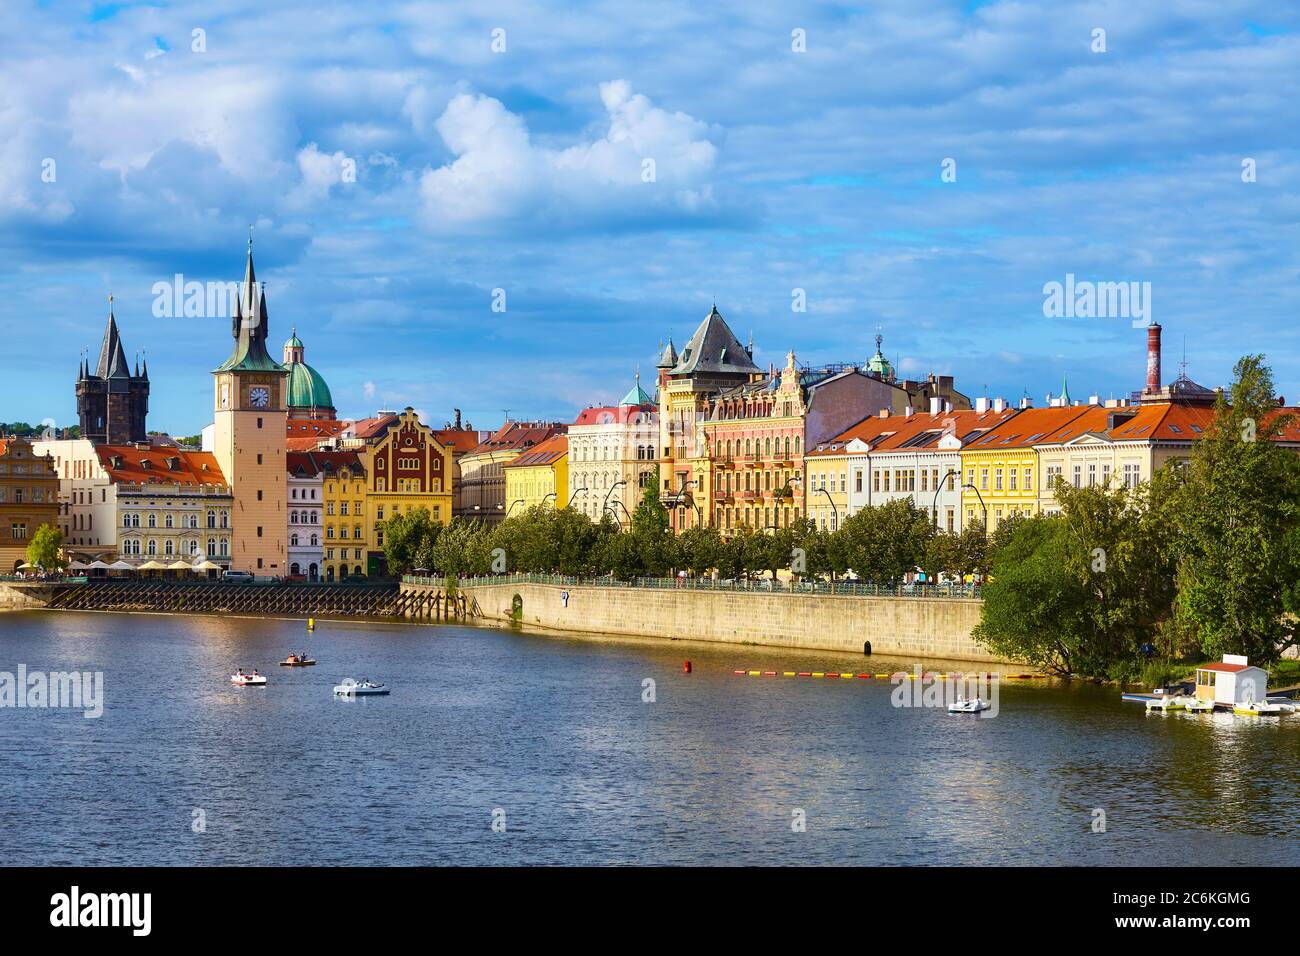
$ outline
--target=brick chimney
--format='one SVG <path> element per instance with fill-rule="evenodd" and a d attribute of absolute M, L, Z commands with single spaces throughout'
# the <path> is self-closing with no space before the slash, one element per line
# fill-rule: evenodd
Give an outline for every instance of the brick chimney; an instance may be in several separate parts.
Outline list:
<path fill-rule="evenodd" d="M 1157 394 L 1161 389 L 1161 326 L 1153 321 L 1148 327 L 1147 364 L 1147 378 L 1145 392 L 1149 394 Z"/>

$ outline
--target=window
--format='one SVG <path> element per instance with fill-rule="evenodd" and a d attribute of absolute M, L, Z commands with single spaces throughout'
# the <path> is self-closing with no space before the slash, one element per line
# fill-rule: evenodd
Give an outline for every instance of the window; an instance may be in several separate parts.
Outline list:
<path fill-rule="evenodd" d="M 263 526 L 257 526 L 256 531 L 256 536 L 259 538 L 263 537 Z"/>
<path fill-rule="evenodd" d="M 256 457 L 257 462 L 258 466 L 263 464 L 263 457 L 262 453 L 258 453 Z"/>

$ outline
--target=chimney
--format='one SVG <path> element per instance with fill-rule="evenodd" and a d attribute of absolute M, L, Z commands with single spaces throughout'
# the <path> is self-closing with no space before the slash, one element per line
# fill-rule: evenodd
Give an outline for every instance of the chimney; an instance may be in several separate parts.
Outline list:
<path fill-rule="evenodd" d="M 915 413 L 915 409 L 912 405 L 905 406 L 905 416 L 907 419 L 911 419 Z"/>
<path fill-rule="evenodd" d="M 999 413 L 1003 412 L 1006 408 L 1007 404 L 1004 398 L 999 397 L 993 400 L 992 408 L 994 412 Z"/>
<path fill-rule="evenodd" d="M 1092 406 L 1097 406 L 1101 404 L 1101 401 L 1098 395 L 1095 394 L 1090 396 L 1088 400 L 1088 404 Z"/>
<path fill-rule="evenodd" d="M 1148 326 L 1147 363 L 1147 381 L 1145 390 L 1147 394 L 1157 394 L 1161 388 L 1161 326 L 1154 321 Z"/>
<path fill-rule="evenodd" d="M 890 417 L 890 408 L 882 408 L 879 413 L 879 417 L 882 419 L 886 419 Z"/>
<path fill-rule="evenodd" d="M 941 397 L 936 395 L 937 396 L 931 396 L 929 402 L 929 411 L 931 416 L 936 416 L 942 413 L 943 400 Z"/>
<path fill-rule="evenodd" d="M 975 411 L 978 413 L 983 414 L 989 410 L 989 399 L 984 396 L 976 398 Z"/>
<path fill-rule="evenodd" d="M 944 411 L 947 413 L 953 411 L 953 407 L 951 401 L 944 400 Z"/>
<path fill-rule="evenodd" d="M 461 430 L 461 410 L 458 408 L 454 408 L 454 426 L 456 430 Z"/>

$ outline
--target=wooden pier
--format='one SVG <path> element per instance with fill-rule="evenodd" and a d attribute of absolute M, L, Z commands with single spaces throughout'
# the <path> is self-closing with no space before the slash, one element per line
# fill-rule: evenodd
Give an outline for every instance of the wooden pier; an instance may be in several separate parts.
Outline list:
<path fill-rule="evenodd" d="M 402 590 L 396 582 L 350 584 L 336 583 L 245 583 L 162 581 L 103 581 L 44 585 L 41 589 L 46 608 L 78 610 L 143 611 L 171 613 L 216 613 L 273 617 L 350 617 L 442 621 L 465 620 L 477 614 L 477 605 L 463 594 L 449 596 L 442 590 Z"/>

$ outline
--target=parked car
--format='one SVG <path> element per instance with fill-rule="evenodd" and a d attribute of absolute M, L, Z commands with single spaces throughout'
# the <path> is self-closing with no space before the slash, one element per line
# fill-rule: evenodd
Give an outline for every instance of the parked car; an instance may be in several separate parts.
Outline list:
<path fill-rule="evenodd" d="M 222 578 L 223 582 L 232 583 L 253 583 L 254 579 L 254 575 L 248 571 L 226 570 L 222 572 Z"/>

